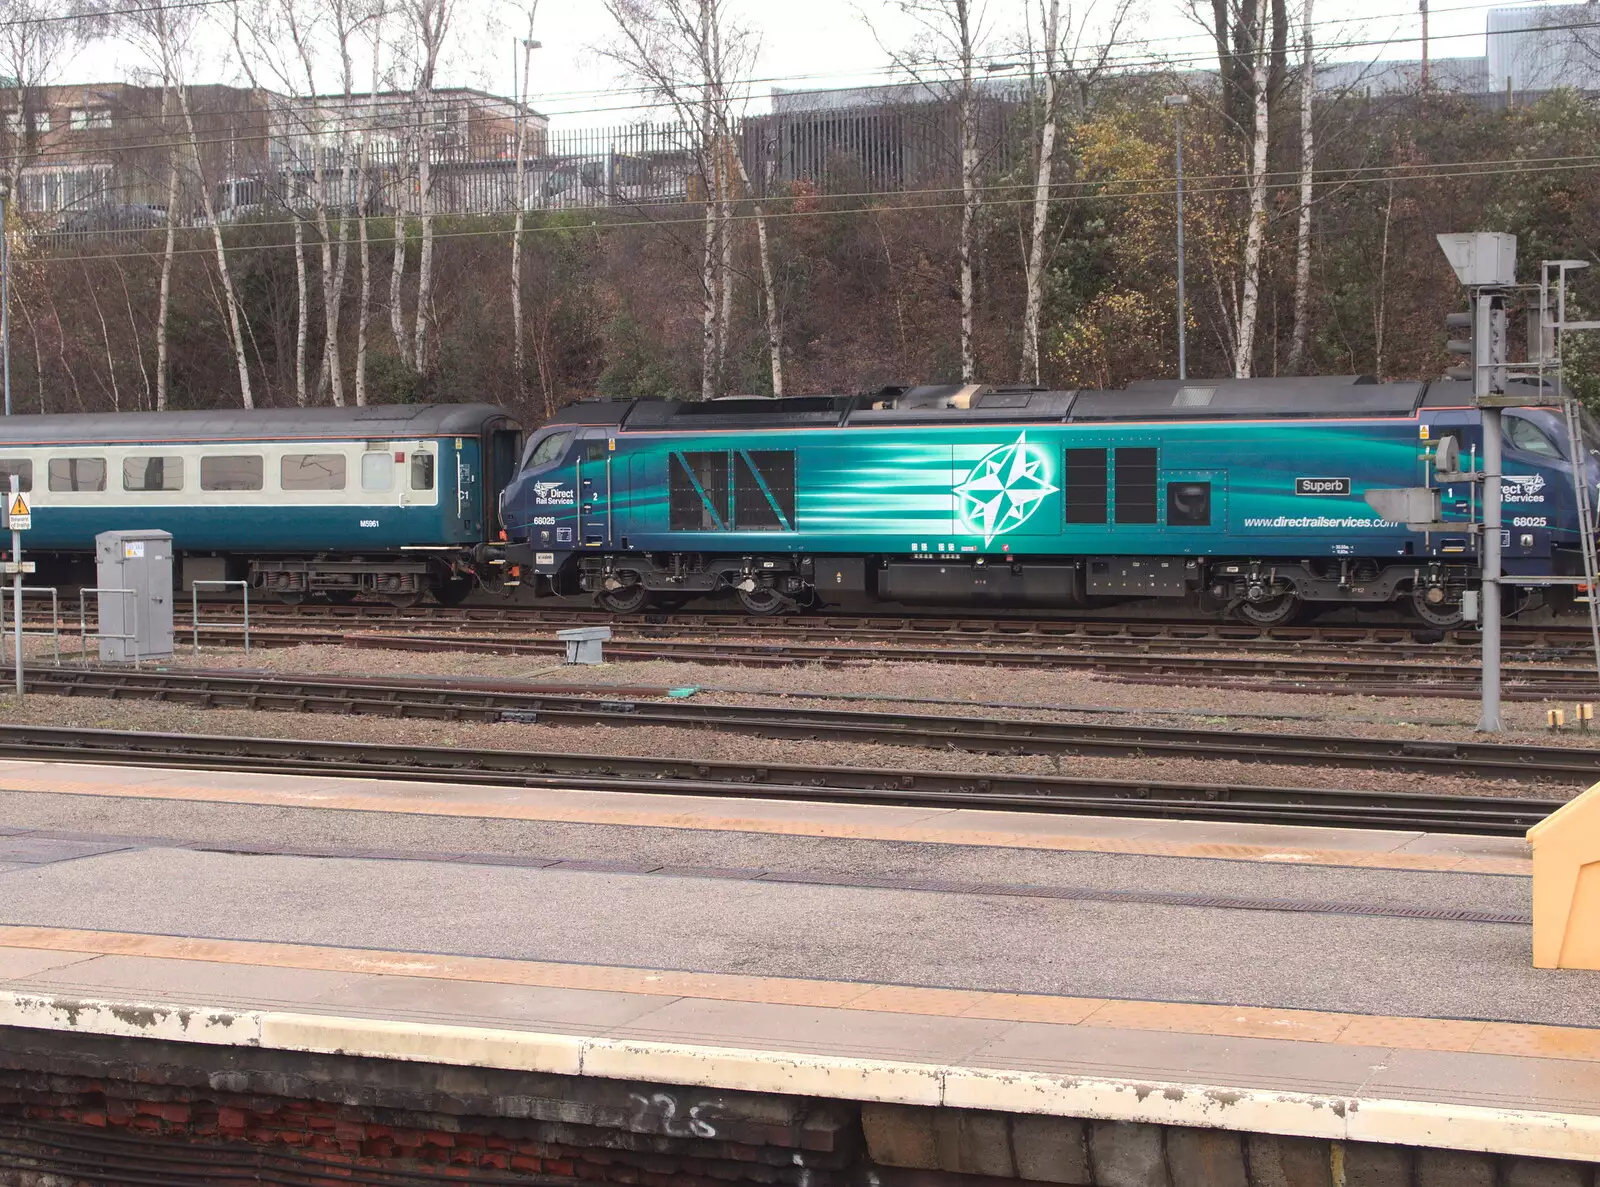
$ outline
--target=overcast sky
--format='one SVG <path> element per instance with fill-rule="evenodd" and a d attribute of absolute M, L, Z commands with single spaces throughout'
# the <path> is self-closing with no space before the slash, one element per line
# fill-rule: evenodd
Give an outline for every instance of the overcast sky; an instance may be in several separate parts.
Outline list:
<path fill-rule="evenodd" d="M 773 86 L 792 88 L 852 86 L 891 80 L 888 57 L 872 30 L 890 47 L 900 48 L 914 41 L 918 28 L 893 0 L 733 0 L 738 19 L 760 37 L 760 54 L 753 72 L 751 110 L 762 110 Z M 599 0 L 541 0 L 534 36 L 544 44 L 533 56 L 530 102 L 550 116 L 553 129 L 630 123 L 654 115 L 597 49 L 612 36 L 611 24 Z M 1328 56 L 1341 59 L 1416 58 L 1420 26 L 1415 0 L 1319 0 L 1314 14 L 1319 42 L 1329 46 Z M 458 20 L 457 50 L 441 83 L 476 86 L 511 95 L 515 76 L 516 40 L 526 30 L 526 8 L 503 4 Z M 1205 54 L 1209 41 L 1185 15 L 1181 0 L 1136 0 L 1144 9 L 1125 34 L 1130 46 L 1124 53 L 1140 60 Z M 1483 29 L 1489 5 L 1433 0 L 1430 32 L 1434 57 L 1482 55 Z M 86 48 L 71 65 L 65 81 L 108 81 L 127 78 L 133 65 L 125 48 L 102 42 Z M 993 59 L 1003 61 L 1017 42 L 1025 0 L 987 0 Z M 224 59 L 225 36 L 214 32 L 194 80 L 240 81 Z M 1097 0 L 1101 12 L 1110 10 L 1112 0 Z M 1296 11 L 1304 0 L 1289 0 Z"/>

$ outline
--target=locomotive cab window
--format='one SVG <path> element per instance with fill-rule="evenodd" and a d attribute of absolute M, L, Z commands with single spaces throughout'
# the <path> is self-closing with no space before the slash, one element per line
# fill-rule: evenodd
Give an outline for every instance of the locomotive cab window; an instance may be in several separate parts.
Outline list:
<path fill-rule="evenodd" d="M 523 469 L 528 470 L 537 469 L 555 462 L 564 454 L 566 447 L 572 436 L 572 432 L 559 432 L 543 438 L 533 445 Z"/>
<path fill-rule="evenodd" d="M 298 453 L 283 455 L 280 465 L 280 488 L 285 491 L 323 490 L 340 491 L 346 488 L 346 457 L 342 454 L 321 454 Z"/>
<path fill-rule="evenodd" d="M 391 453 L 385 450 L 381 452 L 371 451 L 362 454 L 361 471 L 361 489 L 366 492 L 387 492 L 393 487 L 394 460 Z"/>
<path fill-rule="evenodd" d="M 1212 484 L 1208 482 L 1182 482 L 1168 482 L 1166 489 L 1167 504 L 1166 519 L 1168 526 L 1198 527 L 1210 526 Z"/>
<path fill-rule="evenodd" d="M 0 492 L 10 492 L 10 478 L 14 475 L 18 477 L 18 487 L 21 492 L 32 492 L 33 464 L 31 459 L 9 459 L 0 461 Z"/>
<path fill-rule="evenodd" d="M 417 450 L 412 453 L 410 463 L 410 486 L 413 491 L 430 491 L 434 489 L 435 481 L 435 455 L 429 451 Z"/>
<path fill-rule="evenodd" d="M 1555 445 L 1538 426 L 1524 417 L 1512 416 L 1505 416 L 1503 422 L 1507 441 L 1514 449 L 1541 457 L 1560 458 L 1562 455 Z"/>
<path fill-rule="evenodd" d="M 184 484 L 184 468 L 182 456 L 161 456 L 131 457 L 124 459 L 122 469 L 122 486 L 125 491 L 182 491 Z"/>
<path fill-rule="evenodd" d="M 102 491 L 106 489 L 106 460 L 99 457 L 64 457 L 50 459 L 48 463 L 48 489 L 57 492 L 81 492 Z"/>
<path fill-rule="evenodd" d="M 200 482 L 202 491 L 261 491 L 264 484 L 264 458 L 260 455 L 210 455 L 201 457 Z"/>

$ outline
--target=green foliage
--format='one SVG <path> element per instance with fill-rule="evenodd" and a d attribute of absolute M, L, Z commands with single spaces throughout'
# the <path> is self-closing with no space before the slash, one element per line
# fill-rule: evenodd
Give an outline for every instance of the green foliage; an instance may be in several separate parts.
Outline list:
<path fill-rule="evenodd" d="M 610 398 L 665 397 L 689 398 L 693 394 L 674 376 L 669 357 L 659 342 L 648 337 L 634 317 L 624 313 L 613 318 L 606 330 L 607 364 L 600 374 L 596 386 L 600 395 Z"/>

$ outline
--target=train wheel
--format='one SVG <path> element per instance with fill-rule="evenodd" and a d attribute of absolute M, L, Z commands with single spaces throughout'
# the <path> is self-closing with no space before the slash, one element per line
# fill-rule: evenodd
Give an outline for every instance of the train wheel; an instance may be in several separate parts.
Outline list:
<path fill-rule="evenodd" d="M 459 606 L 473 590 L 473 581 L 469 578 L 454 578 L 440 582 L 432 587 L 432 595 L 439 604 L 446 607 Z"/>
<path fill-rule="evenodd" d="M 598 595 L 598 601 L 601 607 L 611 612 L 619 614 L 634 614 L 643 610 L 649 600 L 649 591 L 639 582 L 611 590 L 602 590 Z"/>
<path fill-rule="evenodd" d="M 754 615 L 772 615 L 794 608 L 795 602 L 773 589 L 759 586 L 753 590 L 736 589 L 737 596 L 747 613 Z"/>
<path fill-rule="evenodd" d="M 1442 587 L 1419 587 L 1413 589 L 1410 602 L 1412 611 L 1417 618 L 1431 626 L 1441 628 L 1452 628 L 1462 625 L 1464 618 L 1459 591 L 1453 597 Z M 1438 600 L 1430 601 L 1429 594 L 1434 594 Z"/>
<path fill-rule="evenodd" d="M 419 603 L 422 597 L 421 592 L 410 592 L 412 593 L 391 594 L 385 599 L 394 607 L 400 609 L 407 609 L 413 607 Z"/>
<path fill-rule="evenodd" d="M 1294 593 L 1286 593 L 1274 598 L 1257 602 L 1242 601 L 1236 606 L 1236 611 L 1241 619 L 1254 625 L 1268 627 L 1286 625 L 1299 613 L 1302 607 L 1301 599 Z"/>
<path fill-rule="evenodd" d="M 274 592 L 270 595 L 279 603 L 286 606 L 298 606 L 306 601 L 307 595 L 303 592 Z"/>

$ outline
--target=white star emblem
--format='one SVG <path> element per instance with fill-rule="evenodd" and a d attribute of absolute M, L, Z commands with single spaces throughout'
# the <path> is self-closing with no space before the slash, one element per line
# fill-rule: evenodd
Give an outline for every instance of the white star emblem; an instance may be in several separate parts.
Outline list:
<path fill-rule="evenodd" d="M 1027 443 L 1024 432 L 1013 443 L 995 448 L 975 465 L 964 480 L 952 489 L 958 498 L 961 517 L 973 530 L 983 535 L 986 547 L 998 535 L 1014 530 L 1031 517 L 1045 498 L 1059 488 L 1049 482 L 1047 456 L 1042 447 Z"/>

